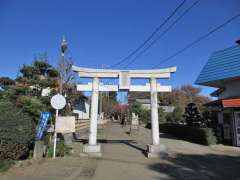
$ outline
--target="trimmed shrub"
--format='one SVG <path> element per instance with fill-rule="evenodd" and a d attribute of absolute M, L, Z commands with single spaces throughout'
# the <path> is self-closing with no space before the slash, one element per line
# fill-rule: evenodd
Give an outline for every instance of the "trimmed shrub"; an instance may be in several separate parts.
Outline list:
<path fill-rule="evenodd" d="M 161 124 L 159 127 L 160 131 L 164 133 L 170 134 L 178 138 L 188 141 L 201 144 L 204 145 L 209 145 L 216 144 L 217 141 L 213 131 L 211 128 L 200 128 L 194 127 L 178 124 L 172 124 L 164 123 L 166 124 Z M 149 124 L 148 123 L 147 128 L 151 128 L 151 124 Z"/>
<path fill-rule="evenodd" d="M 27 158 L 31 149 L 33 144 L 34 136 L 35 131 L 33 121 L 32 123 L 32 118 L 28 115 L 24 113 L 19 109 L 14 106 L 10 103 L 6 101 L 2 101 L 1 103 L 0 101 L 0 125 L 1 123 L 0 130 L 0 160 L 7 159 L 17 160 L 18 159 L 23 159 Z"/>
<path fill-rule="evenodd" d="M 167 114 L 166 117 L 166 121 L 172 123 L 182 122 L 184 121 L 183 114 L 183 110 L 180 106 L 176 105 L 178 106 L 175 106 L 175 108 L 173 112 Z"/>
<path fill-rule="evenodd" d="M 213 129 L 211 128 L 202 128 L 200 129 L 204 131 L 204 138 L 205 136 L 204 140 L 205 140 L 204 144 L 209 145 L 216 144 L 217 142 L 217 138 L 215 134 Z"/>
<path fill-rule="evenodd" d="M 31 116 L 35 121 L 36 122 L 37 122 L 39 118 L 42 111 L 44 111 L 46 106 L 41 102 L 41 100 L 35 97 L 27 96 L 19 96 L 17 99 L 18 106 L 22 108 L 24 112 L 25 112 Z"/>

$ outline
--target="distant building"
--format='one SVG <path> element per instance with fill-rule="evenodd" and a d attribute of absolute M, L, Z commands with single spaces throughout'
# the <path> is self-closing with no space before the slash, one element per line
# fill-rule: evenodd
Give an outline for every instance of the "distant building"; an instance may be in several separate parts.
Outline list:
<path fill-rule="evenodd" d="M 240 146 L 240 41 L 237 41 L 237 45 L 212 53 L 208 61 L 200 73 L 195 83 L 199 85 L 203 85 L 218 88 L 210 95 L 217 97 L 218 99 L 205 105 L 212 111 L 218 125 L 217 128 L 217 133 L 219 137 L 221 142 L 234 145 L 236 146 Z"/>
<path fill-rule="evenodd" d="M 173 106 L 159 106 L 159 108 L 162 108 L 164 112 L 168 113 L 172 113 L 174 111 L 175 107 Z"/>
<path fill-rule="evenodd" d="M 151 107 L 151 103 L 150 99 L 136 99 L 135 102 L 140 104 L 142 108 L 149 110 Z M 160 103 L 161 102 L 158 102 L 158 106 Z"/>
<path fill-rule="evenodd" d="M 73 111 L 74 114 L 77 114 L 77 119 L 80 120 L 89 120 L 90 118 L 90 105 L 89 101 L 87 97 L 84 96 L 80 98 L 78 102 L 79 103 L 74 104 Z"/>
<path fill-rule="evenodd" d="M 142 98 L 138 98 L 140 99 L 135 99 L 135 102 L 139 103 L 140 105 L 141 103 L 141 107 L 147 110 L 150 110 L 151 108 L 151 103 L 150 99 Z M 174 106 L 163 106 L 159 104 L 161 104 L 159 100 L 158 105 L 158 107 L 163 109 L 164 112 L 169 113 L 173 112 L 175 108 Z"/>

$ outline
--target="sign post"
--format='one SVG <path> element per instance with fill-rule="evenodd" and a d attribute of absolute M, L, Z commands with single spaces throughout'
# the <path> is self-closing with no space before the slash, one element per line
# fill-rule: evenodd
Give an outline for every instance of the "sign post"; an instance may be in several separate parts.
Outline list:
<path fill-rule="evenodd" d="M 54 128 L 54 141 L 53 154 L 53 158 L 57 157 L 56 156 L 56 145 L 57 139 L 56 124 L 57 119 L 59 110 L 64 108 L 66 104 L 66 100 L 65 97 L 59 94 L 55 95 L 51 98 L 51 105 L 56 111 L 55 123 Z"/>
<path fill-rule="evenodd" d="M 36 129 L 35 142 L 34 147 L 33 158 L 36 159 L 42 159 L 44 152 L 44 144 L 42 140 L 44 134 L 47 128 L 47 124 L 49 120 L 50 114 L 49 112 L 42 112 L 41 115 L 39 123 Z"/>
<path fill-rule="evenodd" d="M 42 111 L 41 116 L 39 123 L 37 127 L 36 134 L 36 141 L 38 141 L 42 139 L 45 129 L 46 131 L 48 120 L 49 122 L 50 113 L 48 112 L 43 112 Z"/>

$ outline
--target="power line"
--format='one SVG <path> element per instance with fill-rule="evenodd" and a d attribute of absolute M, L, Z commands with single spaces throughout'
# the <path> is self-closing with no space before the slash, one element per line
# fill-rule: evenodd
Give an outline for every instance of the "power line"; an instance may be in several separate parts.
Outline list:
<path fill-rule="evenodd" d="M 187 0 L 183 0 L 174 10 L 164 21 L 164 22 L 159 25 L 151 34 L 148 38 L 133 51 L 127 56 L 118 62 L 114 64 L 111 66 L 109 67 L 111 68 L 115 67 L 121 64 L 130 58 L 136 53 L 143 47 L 144 47 L 146 43 L 148 43 L 161 28 L 172 18 L 179 9 L 183 6 L 186 1 Z"/>
<path fill-rule="evenodd" d="M 201 36 L 197 39 L 183 48 L 176 52 L 172 55 L 159 62 L 159 63 L 152 67 L 153 68 L 155 68 L 159 66 L 160 64 L 168 62 L 170 60 L 178 55 L 182 53 L 193 46 L 199 42 L 203 40 L 209 36 L 225 26 L 237 18 L 240 17 L 240 13 L 232 17 L 226 21 L 222 24 L 216 27 L 204 35 Z"/>
<path fill-rule="evenodd" d="M 172 27 L 186 15 L 192 8 L 200 2 L 200 0 L 196 0 L 193 4 L 182 13 L 171 25 L 158 36 L 145 48 L 133 59 L 125 66 L 123 67 L 126 68 L 128 67 L 133 63 L 142 55 L 150 48 L 161 38 L 171 29 L 172 29 Z"/>

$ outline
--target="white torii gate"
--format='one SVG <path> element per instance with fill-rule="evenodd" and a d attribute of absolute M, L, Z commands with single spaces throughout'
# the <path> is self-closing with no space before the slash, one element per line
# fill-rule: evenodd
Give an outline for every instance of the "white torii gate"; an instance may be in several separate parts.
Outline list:
<path fill-rule="evenodd" d="M 159 156 L 160 151 L 164 150 L 164 146 L 160 144 L 159 132 L 158 109 L 158 101 L 157 92 L 171 92 L 171 86 L 163 86 L 157 83 L 157 79 L 170 78 L 171 74 L 172 73 L 176 72 L 176 67 L 174 67 L 163 69 L 139 70 L 124 70 L 102 69 L 97 69 L 85 68 L 74 66 L 72 68 L 74 72 L 78 72 L 80 77 L 89 78 L 93 78 L 92 83 L 84 84 L 77 84 L 77 91 L 92 91 L 91 104 L 90 127 L 89 140 L 88 144 L 84 146 L 83 151 L 84 152 L 92 155 L 99 156 L 101 155 L 101 148 L 99 144 L 97 144 L 97 127 L 98 105 L 98 101 L 99 91 L 115 91 L 122 90 L 144 92 L 151 92 L 151 114 L 152 136 L 152 144 L 148 146 L 148 157 L 155 157 Z M 119 85 L 105 85 L 99 82 L 99 78 L 119 78 Z M 148 79 L 151 81 L 145 85 L 131 85 L 131 79 Z"/>

